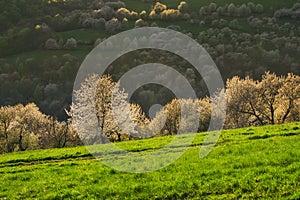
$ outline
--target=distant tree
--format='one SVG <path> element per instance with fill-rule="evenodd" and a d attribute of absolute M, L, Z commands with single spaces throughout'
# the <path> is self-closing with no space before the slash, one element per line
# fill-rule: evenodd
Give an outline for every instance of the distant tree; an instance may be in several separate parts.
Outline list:
<path fill-rule="evenodd" d="M 228 7 L 228 12 L 230 16 L 236 16 L 237 12 L 237 8 L 232 2 Z"/>
<path fill-rule="evenodd" d="M 114 10 L 118 10 L 118 9 L 126 7 L 124 2 L 118 1 L 108 1 L 110 2 L 106 2 L 105 5 L 110 7 Z"/>
<path fill-rule="evenodd" d="M 257 4 L 255 8 L 255 12 L 258 13 L 263 13 L 264 9 L 264 8 L 261 4 Z"/>
<path fill-rule="evenodd" d="M 116 11 L 115 16 L 120 20 L 122 20 L 124 18 L 130 18 L 131 13 L 128 9 L 124 8 L 121 8 Z"/>
<path fill-rule="evenodd" d="M 246 4 L 242 4 L 238 9 L 238 15 L 244 17 L 249 16 L 251 14 L 251 10 Z"/>
<path fill-rule="evenodd" d="M 136 20 L 135 25 L 135 27 L 141 27 L 148 26 L 148 23 L 141 19 L 137 19 L 139 20 Z"/>
<path fill-rule="evenodd" d="M 249 2 L 248 1 L 247 6 L 250 8 L 251 12 L 255 12 L 255 8 L 256 8 L 255 4 L 253 2 Z"/>
<path fill-rule="evenodd" d="M 49 50 L 55 50 L 60 49 L 60 47 L 55 39 L 51 38 L 50 38 L 46 41 L 45 46 L 45 48 Z"/>
<path fill-rule="evenodd" d="M 116 18 L 114 18 L 106 22 L 105 27 L 106 31 L 107 31 L 112 34 L 114 34 L 118 32 L 122 29 L 122 25 L 120 21 Z"/>
<path fill-rule="evenodd" d="M 113 18 L 114 10 L 110 7 L 106 5 L 102 7 L 99 12 L 99 16 L 100 18 L 104 18 L 106 21 L 111 19 Z"/>
<path fill-rule="evenodd" d="M 156 2 L 156 3 L 153 8 L 152 10 L 157 14 L 159 15 L 160 13 L 167 9 L 167 6 L 166 5 L 159 2 Z"/>
<path fill-rule="evenodd" d="M 130 19 L 134 19 L 132 20 L 138 19 L 139 15 L 137 12 L 133 11 L 130 13 Z"/>
<path fill-rule="evenodd" d="M 217 10 L 217 6 L 216 3 L 210 3 L 208 9 L 209 7 L 210 12 L 215 12 Z"/>
<path fill-rule="evenodd" d="M 64 46 L 65 49 L 71 49 L 69 50 L 73 49 L 72 50 L 77 48 L 77 43 L 76 39 L 72 38 L 69 38 L 66 42 Z"/>
<path fill-rule="evenodd" d="M 178 10 L 182 13 L 187 13 L 189 10 L 189 4 L 188 6 L 187 2 L 183 1 L 182 0 L 178 6 Z"/>
<path fill-rule="evenodd" d="M 206 7 L 201 7 L 199 10 L 199 15 L 202 16 L 206 15 L 207 13 Z"/>
<path fill-rule="evenodd" d="M 141 19 L 145 20 L 147 17 L 147 13 L 144 9 L 143 11 L 141 11 L 139 15 L 140 15 Z"/>

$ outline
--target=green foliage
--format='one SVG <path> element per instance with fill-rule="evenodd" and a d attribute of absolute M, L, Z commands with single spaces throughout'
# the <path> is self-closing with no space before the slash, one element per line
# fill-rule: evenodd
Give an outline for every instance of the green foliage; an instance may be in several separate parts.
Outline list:
<path fill-rule="evenodd" d="M 31 198 L 60 199 L 68 198 L 85 199 L 237 199 L 241 198 L 248 199 L 258 198 L 269 199 L 299 199 L 299 178 L 300 150 L 299 146 L 300 138 L 299 123 L 253 128 L 248 128 L 224 131 L 218 144 L 208 156 L 202 159 L 199 158 L 199 149 L 205 133 L 197 134 L 194 143 L 182 157 L 169 166 L 154 172 L 143 174 L 132 174 L 120 172 L 103 165 L 92 157 L 84 147 L 25 152 L 1 155 L 0 160 L 0 171 L 1 175 L 0 190 L 0 198 L 17 199 Z M 172 140 L 172 137 L 161 137 L 147 140 L 126 142 L 117 144 L 124 149 L 146 153 L 150 149 L 154 150 L 163 146 Z M 253 135 L 244 135 L 245 132 L 253 132 Z M 284 136 L 292 132 L 296 134 L 293 136 Z M 269 138 L 258 138 L 268 134 Z M 257 135 L 257 140 L 249 138 Z M 180 148 L 180 145 L 172 148 Z"/>
<path fill-rule="evenodd" d="M 51 31 L 47 30 L 38 30 L 34 29 L 34 27 L 30 25 L 28 25 L 24 27 L 17 27 L 9 29 L 3 37 L 0 37 L 0 57 L 2 57 L 13 54 L 27 51 L 34 50 L 40 48 L 44 41 L 53 34 Z"/>

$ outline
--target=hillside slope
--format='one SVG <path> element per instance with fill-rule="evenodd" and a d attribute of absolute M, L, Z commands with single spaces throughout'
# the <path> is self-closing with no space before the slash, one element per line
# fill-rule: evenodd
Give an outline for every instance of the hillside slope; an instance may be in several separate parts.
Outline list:
<path fill-rule="evenodd" d="M 208 156 L 202 159 L 199 158 L 199 152 L 205 133 L 197 134 L 194 143 L 182 157 L 169 166 L 155 172 L 140 174 L 132 174 L 120 172 L 103 165 L 92 157 L 84 147 L 64 149 L 56 149 L 0 155 L 0 199 L 23 199 L 28 198 L 57 199 L 74 198 L 79 199 L 84 198 L 93 199 L 234 199 L 239 198 L 300 199 L 300 122 L 290 124 L 260 127 L 254 127 L 224 131 L 223 132 L 218 144 Z M 122 148 L 130 151 L 144 153 L 160 148 L 172 140 L 172 137 L 161 137 L 147 140 L 125 142 L 117 144 Z M 171 148 L 181 148 L 180 144 Z"/>

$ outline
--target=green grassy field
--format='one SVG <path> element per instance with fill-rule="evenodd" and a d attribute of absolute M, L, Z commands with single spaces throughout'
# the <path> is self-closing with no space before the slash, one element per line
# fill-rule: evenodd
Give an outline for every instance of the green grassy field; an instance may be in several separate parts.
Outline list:
<path fill-rule="evenodd" d="M 231 130 L 223 131 L 218 144 L 208 156 L 202 159 L 199 158 L 199 152 L 205 133 L 198 133 L 193 143 L 181 158 L 167 167 L 150 173 L 135 174 L 120 172 L 110 168 L 102 164 L 90 155 L 88 151 L 83 147 L 24 152 L 0 155 L 0 199 L 24 199 L 28 198 L 49 199 L 83 198 L 92 199 L 235 199 L 239 198 L 250 199 L 258 198 L 281 199 L 300 199 L 300 122 L 291 124 Z M 144 140 L 119 143 L 118 146 L 124 149 L 144 154 L 157 149 L 165 145 L 173 139 L 172 137 L 161 137 Z M 175 149 L 183 148 L 179 144 L 171 147 Z M 105 144 L 99 148 L 105 150 Z M 111 154 L 112 160 L 116 157 Z"/>

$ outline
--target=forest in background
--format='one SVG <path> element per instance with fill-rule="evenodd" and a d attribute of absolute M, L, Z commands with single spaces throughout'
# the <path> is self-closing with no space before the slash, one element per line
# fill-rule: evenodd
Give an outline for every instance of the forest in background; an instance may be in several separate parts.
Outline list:
<path fill-rule="evenodd" d="M 223 115 L 221 107 L 226 106 L 226 115 L 224 125 L 225 130 L 244 127 L 280 124 L 300 121 L 300 76 L 289 74 L 284 77 L 267 72 L 263 76 L 261 81 L 256 81 L 248 77 L 242 79 L 237 76 L 227 80 L 226 89 L 212 97 L 207 97 L 199 99 L 174 99 L 155 114 L 153 119 L 147 118 L 140 105 L 127 102 L 128 94 L 120 88 L 119 83 L 114 82 L 110 75 L 100 77 L 95 75 L 86 79 L 75 93 L 76 103 L 71 106 L 71 110 L 66 111 L 70 118 L 67 122 L 59 122 L 53 117 L 42 114 L 38 107 L 34 104 L 12 106 L 0 108 L 0 153 L 38 149 L 71 147 L 72 146 L 101 144 L 109 142 L 116 142 L 145 139 L 154 137 L 175 135 L 185 133 L 191 133 L 196 125 L 196 132 L 204 132 L 208 130 L 212 118 L 221 119 Z M 91 90 L 86 89 L 96 83 L 96 95 L 95 102 L 85 106 L 80 98 L 90 95 Z M 96 115 L 100 132 L 93 132 L 88 127 L 74 123 L 74 116 L 78 121 L 86 121 L 92 127 L 94 123 L 92 115 Z M 115 95 L 119 104 L 128 109 L 114 110 L 112 96 Z M 181 114 L 183 107 L 188 108 L 188 114 L 197 109 L 199 114 L 185 116 Z M 86 113 L 87 106 L 93 107 L 95 103 L 95 113 Z M 115 116 L 123 116 L 131 120 L 116 121 Z M 226 99 L 223 99 L 222 93 L 226 93 Z M 75 117 L 72 109 L 77 110 Z M 213 110 L 212 106 L 216 106 L 217 110 Z M 131 122 L 134 122 L 134 126 L 130 126 Z M 126 130 L 120 128 L 126 126 Z M 217 106 L 212 103 L 218 102 Z"/>
<path fill-rule="evenodd" d="M 1 0 L 1 4 L 0 63 L 0 105 L 14 105 L 20 103 L 25 104 L 33 102 L 46 114 L 54 116 L 60 120 L 66 120 L 67 116 L 64 111 L 70 107 L 74 79 L 81 63 L 92 48 L 111 35 L 134 27 L 157 26 L 177 30 L 190 36 L 199 42 L 208 52 L 212 57 L 222 74 L 224 81 L 237 75 L 242 78 L 249 76 L 256 80 L 260 80 L 265 71 L 275 72 L 278 76 L 293 73 L 299 76 L 299 54 L 300 50 L 299 27 L 299 2 L 295 1 L 282 2 L 230 1 L 217 1 L 213 4 L 209 1 L 189 1 L 185 2 L 164 0 L 160 2 L 152 1 L 137 1 L 127 0 L 123 2 L 113 0 L 109 1 L 91 0 L 48 1 L 40 0 L 31 1 Z M 120 76 L 133 67 L 151 61 L 168 65 L 175 68 L 192 82 L 199 98 L 203 98 L 208 95 L 200 75 L 195 72 L 187 62 L 167 52 L 145 51 L 139 52 L 133 52 L 125 57 L 118 58 L 107 71 L 116 82 Z M 162 87 L 148 86 L 136 92 L 130 101 L 140 104 L 146 113 L 153 103 L 157 102 L 165 105 L 172 100 L 172 95 Z M 138 56 L 141 52 L 144 56 Z"/>

